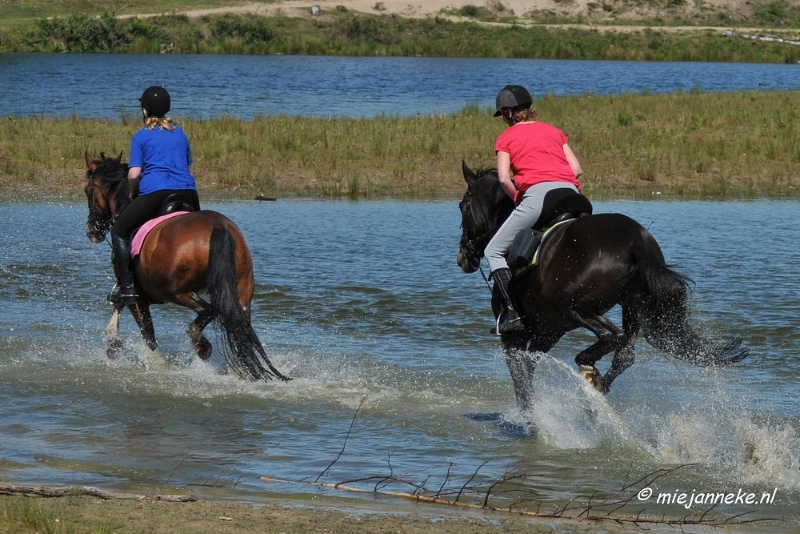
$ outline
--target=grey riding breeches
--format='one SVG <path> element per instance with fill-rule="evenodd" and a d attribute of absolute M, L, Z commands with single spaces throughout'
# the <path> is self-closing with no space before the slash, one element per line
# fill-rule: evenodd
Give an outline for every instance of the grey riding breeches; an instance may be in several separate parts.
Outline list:
<path fill-rule="evenodd" d="M 494 272 L 498 269 L 507 268 L 506 256 L 516 236 L 520 230 L 529 229 L 534 225 L 541 215 L 545 196 L 550 190 L 565 188 L 571 188 L 578 192 L 577 187 L 567 182 L 544 182 L 535 185 L 526 190 L 520 203 L 489 242 L 485 249 L 484 254 L 489 264 L 490 272 Z"/>

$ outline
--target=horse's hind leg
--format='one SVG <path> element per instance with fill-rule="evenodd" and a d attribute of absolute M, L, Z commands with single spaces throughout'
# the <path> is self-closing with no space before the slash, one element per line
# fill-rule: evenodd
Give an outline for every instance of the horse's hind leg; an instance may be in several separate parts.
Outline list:
<path fill-rule="evenodd" d="M 620 347 L 616 351 L 610 367 L 602 379 L 607 391 L 611 384 L 617 377 L 634 363 L 635 357 L 635 340 L 641 326 L 641 322 L 634 310 L 627 306 L 623 306 L 623 326 L 626 342 Z"/>
<path fill-rule="evenodd" d="M 607 393 L 608 389 L 608 385 L 595 366 L 597 361 L 617 347 L 617 342 L 606 338 L 600 340 L 581 352 L 576 356 L 575 361 L 579 368 L 580 375 L 593 385 L 595 389 L 603 393 Z"/>
<path fill-rule="evenodd" d="M 574 310 L 569 311 L 569 317 L 594 333 L 601 341 L 606 340 L 611 341 L 624 342 L 624 338 L 625 334 L 605 316 L 599 315 L 588 317 L 584 317 Z"/>
<path fill-rule="evenodd" d="M 208 359 L 212 353 L 212 345 L 203 334 L 204 328 L 215 318 L 213 313 L 208 307 L 199 312 L 197 317 L 189 326 L 187 332 L 190 338 L 193 347 L 198 357 L 204 360 Z"/>
<path fill-rule="evenodd" d="M 586 319 L 573 311 L 570 316 L 598 336 L 598 341 L 577 355 L 575 361 L 580 369 L 579 373 L 599 391 L 607 394 L 610 384 L 600 374 L 595 365 L 603 356 L 616 349 L 618 353 L 621 348 L 627 345 L 628 339 L 625 333 L 604 316 L 595 316 Z"/>
<path fill-rule="evenodd" d="M 213 349 L 211 344 L 208 339 L 204 336 L 203 331 L 215 318 L 215 313 L 211 305 L 193 291 L 189 293 L 182 293 L 174 296 L 174 303 L 191 309 L 197 313 L 197 318 L 187 327 L 187 334 L 189 337 L 193 348 L 198 357 L 206 361 L 212 354 Z"/>

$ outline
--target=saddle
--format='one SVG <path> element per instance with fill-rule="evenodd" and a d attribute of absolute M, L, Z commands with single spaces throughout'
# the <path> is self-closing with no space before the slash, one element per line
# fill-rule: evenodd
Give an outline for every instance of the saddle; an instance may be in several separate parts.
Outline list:
<path fill-rule="evenodd" d="M 591 215 L 594 209 L 588 198 L 570 188 L 561 188 L 549 191 L 544 197 L 542 214 L 531 229 L 521 230 L 515 238 L 509 250 L 507 261 L 510 269 L 516 274 L 537 264 L 538 257 L 537 253 L 546 238 L 555 227 L 567 221 Z"/>
<path fill-rule="evenodd" d="M 159 216 L 181 211 L 192 212 L 195 210 L 191 197 L 187 194 L 178 192 L 170 195 L 162 202 L 159 212 Z"/>
<path fill-rule="evenodd" d="M 130 253 L 132 258 L 138 255 L 145 238 L 150 231 L 161 222 L 172 217 L 186 213 L 195 211 L 191 197 L 183 193 L 175 193 L 168 196 L 161 204 L 158 215 L 154 218 L 149 220 L 140 227 L 134 230 L 131 242 Z"/>

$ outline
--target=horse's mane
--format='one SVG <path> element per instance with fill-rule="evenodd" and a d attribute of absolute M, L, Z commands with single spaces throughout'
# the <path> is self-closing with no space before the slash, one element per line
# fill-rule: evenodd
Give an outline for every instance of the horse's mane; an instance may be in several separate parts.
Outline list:
<path fill-rule="evenodd" d="M 493 206 L 500 206 L 504 203 L 508 202 L 509 198 L 500 185 L 497 169 L 490 167 L 488 168 L 479 168 L 474 171 L 475 175 L 480 179 L 486 177 L 493 182 L 490 191 L 491 196 L 490 201 Z"/>
<path fill-rule="evenodd" d="M 96 160 L 97 166 L 94 172 L 95 175 L 101 178 L 101 188 L 105 197 L 113 193 L 116 199 L 118 207 L 125 207 L 130 201 L 129 195 L 128 170 L 128 164 L 120 162 L 117 158 L 107 157 L 102 151 L 100 160 Z"/>

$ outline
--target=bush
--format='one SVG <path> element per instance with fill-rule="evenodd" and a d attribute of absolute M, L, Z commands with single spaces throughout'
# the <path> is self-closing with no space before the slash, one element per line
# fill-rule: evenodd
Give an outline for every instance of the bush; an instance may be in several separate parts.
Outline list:
<path fill-rule="evenodd" d="M 105 12 L 101 17 L 97 18 L 82 14 L 73 15 L 66 19 L 61 18 L 43 19 L 37 21 L 38 35 L 34 35 L 35 41 L 54 39 L 61 42 L 66 51 L 75 52 L 112 52 L 117 51 L 129 44 L 131 40 L 122 22 L 111 13 Z"/>
<path fill-rule="evenodd" d="M 211 33 L 215 38 L 223 40 L 228 39 L 241 39 L 244 43 L 249 44 L 260 42 L 270 42 L 275 36 L 274 32 L 264 18 L 245 18 L 234 16 L 227 15 L 210 20 L 210 29 Z"/>
<path fill-rule="evenodd" d="M 456 11 L 457 14 L 464 17 L 470 17 L 475 18 L 479 17 L 480 13 L 479 8 L 471 4 L 463 6 Z"/>
<path fill-rule="evenodd" d="M 158 39 L 163 38 L 163 32 L 148 22 L 137 19 L 134 19 L 130 26 L 130 33 L 134 38 L 139 37 L 146 39 Z"/>
<path fill-rule="evenodd" d="M 392 44 L 396 42 L 395 29 L 381 18 L 373 16 L 351 16 L 341 19 L 339 24 L 338 31 L 349 39 L 361 43 Z"/>

